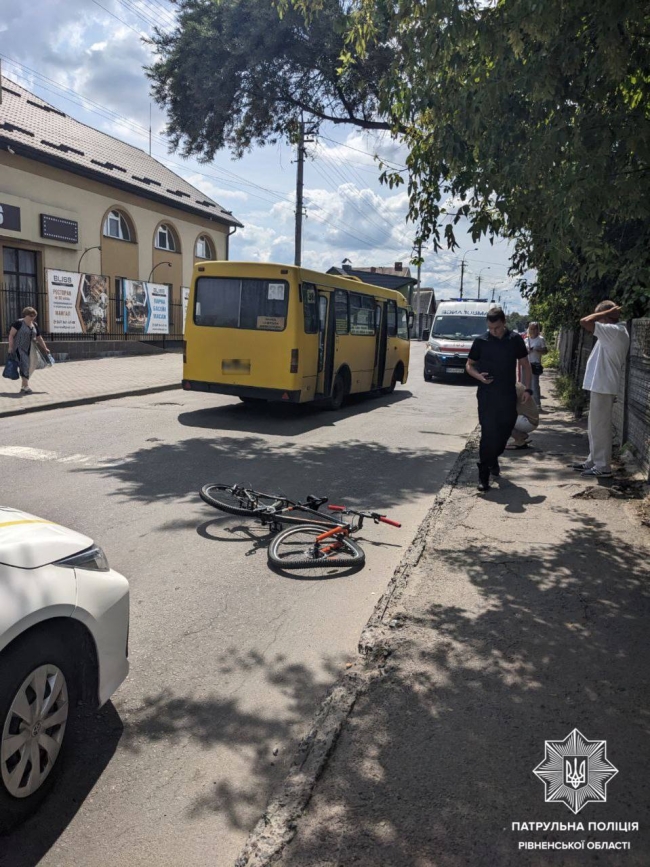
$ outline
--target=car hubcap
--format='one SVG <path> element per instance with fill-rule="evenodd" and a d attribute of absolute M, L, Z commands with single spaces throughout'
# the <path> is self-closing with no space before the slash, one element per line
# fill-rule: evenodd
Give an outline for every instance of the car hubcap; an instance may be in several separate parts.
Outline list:
<path fill-rule="evenodd" d="M 2 780 L 8 792 L 14 797 L 25 798 L 37 791 L 53 768 L 62 746 L 69 710 L 69 702 L 66 681 L 62 671 L 55 665 L 48 664 L 37 667 L 25 680 L 14 697 L 5 720 L 0 747 L 0 756 Z"/>

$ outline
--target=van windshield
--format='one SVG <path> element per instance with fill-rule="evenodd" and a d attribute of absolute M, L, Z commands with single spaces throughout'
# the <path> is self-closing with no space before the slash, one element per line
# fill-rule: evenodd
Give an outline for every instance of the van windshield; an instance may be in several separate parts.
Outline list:
<path fill-rule="evenodd" d="M 485 333 L 487 329 L 486 320 L 484 316 L 440 315 L 435 317 L 431 337 L 448 339 L 467 340 L 475 338 Z"/>

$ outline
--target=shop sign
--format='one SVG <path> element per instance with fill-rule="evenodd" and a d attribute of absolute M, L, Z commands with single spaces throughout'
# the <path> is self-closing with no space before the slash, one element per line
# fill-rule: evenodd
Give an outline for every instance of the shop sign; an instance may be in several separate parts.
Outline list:
<path fill-rule="evenodd" d="M 41 236 L 44 238 L 78 244 L 78 222 L 50 215 L 40 214 L 41 226 Z"/>
<path fill-rule="evenodd" d="M 0 230 L 21 231 L 21 221 L 20 208 L 8 204 L 0 203 Z"/>

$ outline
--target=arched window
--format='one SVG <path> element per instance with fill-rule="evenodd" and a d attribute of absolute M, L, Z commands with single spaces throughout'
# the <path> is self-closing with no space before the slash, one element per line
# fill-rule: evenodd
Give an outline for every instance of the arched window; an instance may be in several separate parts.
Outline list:
<path fill-rule="evenodd" d="M 108 214 L 104 223 L 103 232 L 104 236 L 126 241 L 132 241 L 132 233 L 127 219 L 119 210 L 111 210 Z"/>
<path fill-rule="evenodd" d="M 178 248 L 178 245 L 175 233 L 171 226 L 167 224 L 161 224 L 156 231 L 155 240 L 155 246 L 156 248 L 172 252 L 176 252 Z"/>
<path fill-rule="evenodd" d="M 195 250 L 195 256 L 200 259 L 211 260 L 215 258 L 214 249 L 211 239 L 205 235 L 200 235 L 196 241 Z"/>

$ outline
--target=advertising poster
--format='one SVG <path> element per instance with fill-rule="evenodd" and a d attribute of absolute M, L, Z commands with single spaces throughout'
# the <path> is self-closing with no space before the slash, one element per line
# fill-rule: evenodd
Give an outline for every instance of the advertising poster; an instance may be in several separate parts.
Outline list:
<path fill-rule="evenodd" d="M 108 312 L 109 296 L 108 292 L 109 280 L 106 276 L 65 271 L 54 269 L 46 269 L 46 278 L 48 290 L 49 330 L 56 333 L 78 333 L 101 334 L 108 332 Z"/>
<path fill-rule="evenodd" d="M 141 281 L 125 280 L 124 285 L 124 325 L 126 333 L 155 334 L 169 334 L 169 287 L 164 284 L 149 283 Z"/>
<path fill-rule="evenodd" d="M 189 303 L 190 287 L 181 287 L 182 305 L 182 317 L 183 315 L 182 324 L 183 332 L 184 334 L 188 303 Z"/>

